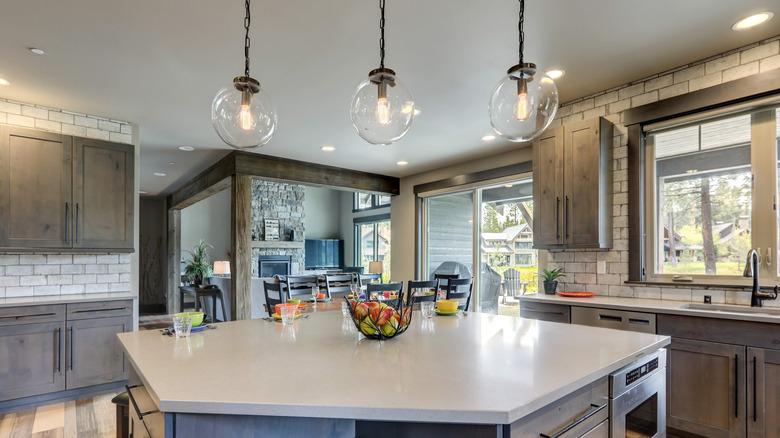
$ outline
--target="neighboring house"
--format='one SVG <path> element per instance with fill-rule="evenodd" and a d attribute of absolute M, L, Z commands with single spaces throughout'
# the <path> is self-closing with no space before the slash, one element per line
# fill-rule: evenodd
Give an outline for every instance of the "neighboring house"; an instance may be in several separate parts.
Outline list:
<path fill-rule="evenodd" d="M 492 266 L 517 266 L 524 267 L 537 265 L 537 256 L 536 251 L 532 248 L 533 242 L 533 236 L 531 227 L 525 223 L 506 228 L 502 233 L 482 233 L 481 238 L 482 242 L 482 251 L 488 258 L 487 262 Z"/>
<path fill-rule="evenodd" d="M 747 228 L 738 226 L 733 223 L 721 223 L 713 225 L 713 234 L 715 237 L 715 243 L 720 244 L 727 243 L 735 237 L 739 235 L 751 231 Z M 674 234 L 675 242 L 675 253 L 678 258 L 682 256 L 684 252 L 688 252 L 691 257 L 695 260 L 702 257 L 703 246 L 698 244 L 694 245 L 687 245 L 681 241 L 686 237 L 675 230 Z M 665 260 L 669 260 L 669 233 L 667 227 L 664 227 L 664 254 Z M 747 225 L 747 223 L 741 221 L 739 225 Z"/>
<path fill-rule="evenodd" d="M 374 236 L 373 229 L 365 229 L 361 236 L 361 254 L 366 255 L 372 255 L 374 252 Z M 378 233 L 377 245 L 378 243 L 377 254 L 377 261 L 384 261 L 387 251 L 389 240 Z"/>

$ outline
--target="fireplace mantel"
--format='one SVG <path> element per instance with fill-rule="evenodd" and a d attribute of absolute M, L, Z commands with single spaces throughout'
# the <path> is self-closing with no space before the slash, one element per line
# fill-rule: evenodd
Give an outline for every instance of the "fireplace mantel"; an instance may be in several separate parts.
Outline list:
<path fill-rule="evenodd" d="M 295 249 L 304 249 L 304 241 L 252 241 L 251 244 L 252 248 L 272 248 Z"/>

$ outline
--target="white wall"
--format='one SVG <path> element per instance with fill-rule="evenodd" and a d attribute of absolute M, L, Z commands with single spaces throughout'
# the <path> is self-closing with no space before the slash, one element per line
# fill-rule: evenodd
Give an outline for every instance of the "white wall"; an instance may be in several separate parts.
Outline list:
<path fill-rule="evenodd" d="M 304 186 L 305 194 L 304 210 L 306 214 L 304 223 L 305 227 L 305 239 L 338 239 L 343 238 L 340 234 L 340 221 L 342 212 L 339 207 L 340 200 L 340 196 L 343 192 L 331 189 L 316 187 Z"/>
<path fill-rule="evenodd" d="M 227 254 L 231 249 L 230 198 L 230 189 L 226 189 L 186 208 L 181 211 L 181 240 L 182 258 L 187 261 L 191 261 L 191 257 L 187 251 L 197 245 L 200 239 L 213 246 L 208 252 L 210 262 L 221 260 L 228 260 Z"/>

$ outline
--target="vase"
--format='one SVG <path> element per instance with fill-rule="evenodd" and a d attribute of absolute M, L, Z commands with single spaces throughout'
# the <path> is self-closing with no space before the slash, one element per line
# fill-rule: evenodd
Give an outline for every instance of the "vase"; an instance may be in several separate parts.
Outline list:
<path fill-rule="evenodd" d="M 543 281 L 543 283 L 545 294 L 549 294 L 554 295 L 556 292 L 556 290 L 558 282 L 556 281 Z"/>

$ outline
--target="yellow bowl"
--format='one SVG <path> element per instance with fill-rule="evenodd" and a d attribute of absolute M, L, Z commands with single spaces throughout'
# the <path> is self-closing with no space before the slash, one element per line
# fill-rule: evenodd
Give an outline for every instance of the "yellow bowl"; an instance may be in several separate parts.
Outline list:
<path fill-rule="evenodd" d="M 185 312 L 181 313 L 178 313 L 173 316 L 189 315 L 192 319 L 192 328 L 197 327 L 201 325 L 203 321 L 204 317 L 204 313 L 202 312 Z"/>
<path fill-rule="evenodd" d="M 436 302 L 437 304 L 437 309 L 442 312 L 453 312 L 457 310 L 459 302 L 456 300 L 440 300 Z"/>

